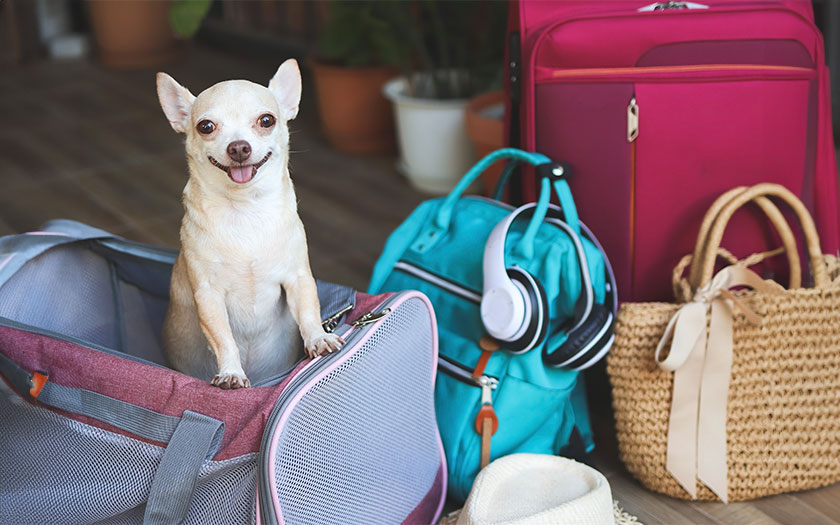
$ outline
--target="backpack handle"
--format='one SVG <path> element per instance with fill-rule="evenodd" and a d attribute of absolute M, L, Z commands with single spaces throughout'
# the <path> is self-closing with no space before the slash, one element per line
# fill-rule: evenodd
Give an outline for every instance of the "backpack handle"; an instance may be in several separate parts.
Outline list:
<path fill-rule="evenodd" d="M 568 175 L 568 167 L 551 161 L 548 157 L 539 153 L 526 152 L 515 148 L 502 148 L 489 154 L 477 162 L 465 175 L 445 199 L 434 218 L 434 226 L 443 232 L 449 229 L 454 208 L 466 188 L 488 167 L 496 161 L 506 159 L 514 163 L 527 162 L 535 167 L 538 175 L 542 177 L 540 193 L 535 211 L 520 241 L 515 249 L 521 256 L 530 257 L 533 253 L 533 246 L 538 227 L 544 220 L 548 207 L 552 186 L 557 195 L 567 223 L 576 233 L 580 233 L 577 211 L 568 184 L 565 179 Z"/>

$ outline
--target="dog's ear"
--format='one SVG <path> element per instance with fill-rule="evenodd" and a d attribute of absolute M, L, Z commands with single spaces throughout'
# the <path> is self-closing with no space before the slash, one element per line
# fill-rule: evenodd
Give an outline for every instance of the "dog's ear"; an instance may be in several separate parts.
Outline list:
<path fill-rule="evenodd" d="M 158 72 L 156 78 L 158 97 L 162 108 L 173 129 L 178 132 L 185 133 L 189 125 L 190 109 L 196 97 L 187 89 L 182 86 L 166 73 Z"/>
<path fill-rule="evenodd" d="M 268 88 L 274 95 L 278 101 L 284 119 L 289 120 L 293 119 L 297 116 L 302 88 L 300 71 L 297 61 L 293 59 L 287 59 L 279 68 L 269 83 Z"/>

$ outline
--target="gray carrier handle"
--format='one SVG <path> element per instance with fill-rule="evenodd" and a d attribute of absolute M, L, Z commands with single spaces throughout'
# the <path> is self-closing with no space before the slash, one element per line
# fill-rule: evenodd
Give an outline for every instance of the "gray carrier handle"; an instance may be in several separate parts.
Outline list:
<path fill-rule="evenodd" d="M 21 396 L 57 409 L 94 418 L 146 439 L 167 444 L 151 484 L 144 516 L 144 525 L 168 525 L 181 523 L 187 515 L 202 464 L 213 457 L 220 447 L 224 433 L 224 422 L 196 412 L 187 410 L 179 417 L 165 415 L 121 400 L 88 390 L 59 385 L 49 381 L 46 374 L 38 372 L 30 374 L 0 352 L 0 372 Z"/>
<path fill-rule="evenodd" d="M 50 249 L 61 245 L 84 241 L 96 241 L 112 249 L 122 252 L 139 255 L 145 258 L 170 264 L 174 263 L 177 251 L 152 246 L 123 239 L 108 232 L 76 221 L 61 219 L 46 222 L 39 230 L 0 238 L 0 286 L 4 283 L 27 262 Z"/>

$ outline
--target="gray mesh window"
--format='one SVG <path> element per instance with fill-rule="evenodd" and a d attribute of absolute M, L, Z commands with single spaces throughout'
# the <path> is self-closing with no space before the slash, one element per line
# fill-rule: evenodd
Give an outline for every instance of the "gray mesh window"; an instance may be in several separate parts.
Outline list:
<path fill-rule="evenodd" d="M 164 264 L 114 252 L 95 243 L 82 242 L 53 248 L 29 261 L 5 283 L 0 288 L 0 316 L 34 327 L 79 339 L 85 342 L 116 350 L 161 364 L 165 363 L 160 334 L 168 303 L 168 291 L 171 268 Z"/>
<path fill-rule="evenodd" d="M 4 422 L 0 436 L 0 522 L 19 525 L 57 523 L 141 523 L 150 485 L 163 453 L 163 448 L 81 423 L 24 401 L 0 381 L 0 421 Z M 253 523 L 256 482 L 256 452 L 230 460 L 205 462 L 200 472 L 190 511 L 184 523 L 200 525 L 208 523 Z"/>
<path fill-rule="evenodd" d="M 440 461 L 433 405 L 431 348 L 433 343 L 428 310 L 420 299 L 410 299 L 393 312 L 356 355 L 331 373 L 304 395 L 290 416 L 280 437 L 276 457 L 276 481 L 284 518 L 289 523 L 346 524 L 401 523 L 413 508 L 432 487 Z"/>

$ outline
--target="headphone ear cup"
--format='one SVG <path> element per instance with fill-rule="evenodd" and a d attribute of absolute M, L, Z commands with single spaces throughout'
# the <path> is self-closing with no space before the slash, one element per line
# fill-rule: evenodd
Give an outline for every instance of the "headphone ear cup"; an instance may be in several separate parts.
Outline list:
<path fill-rule="evenodd" d="M 503 345 L 506 350 L 515 353 L 523 353 L 539 345 L 546 336 L 548 328 L 548 311 L 547 296 L 541 284 L 528 273 L 520 268 L 516 267 L 510 267 L 506 269 L 509 278 L 524 294 L 524 299 L 526 303 L 526 320 L 524 318 L 525 330 L 520 337 L 510 341 L 506 341 Z"/>
<path fill-rule="evenodd" d="M 603 304 L 594 304 L 587 320 L 580 326 L 569 334 L 566 341 L 549 355 L 547 347 L 543 352 L 543 358 L 545 362 L 554 367 L 564 367 L 577 370 L 585 368 L 594 363 L 608 350 L 612 343 L 614 317 L 611 310 Z"/>

